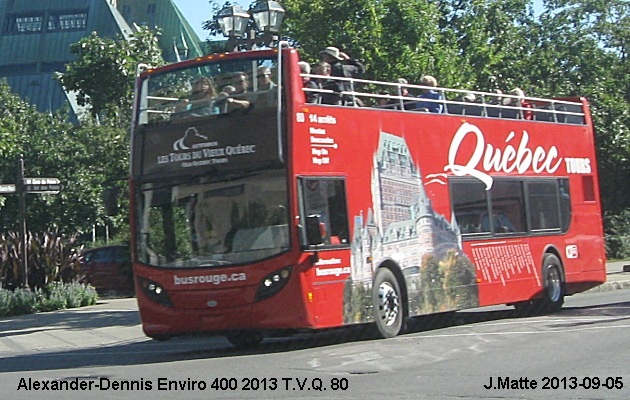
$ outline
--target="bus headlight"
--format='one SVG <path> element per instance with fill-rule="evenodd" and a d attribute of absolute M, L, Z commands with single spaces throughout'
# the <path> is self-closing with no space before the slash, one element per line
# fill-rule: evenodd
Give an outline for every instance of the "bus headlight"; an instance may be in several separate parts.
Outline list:
<path fill-rule="evenodd" d="M 143 278 L 138 278 L 141 287 L 144 294 L 151 299 L 157 303 L 166 306 L 172 307 L 173 303 L 164 289 L 161 285 L 153 281 Z"/>
<path fill-rule="evenodd" d="M 289 279 L 291 274 L 291 267 L 289 266 L 276 271 L 264 277 L 260 283 L 257 290 L 255 300 L 258 301 L 271 297 L 277 293 L 285 286 Z"/>

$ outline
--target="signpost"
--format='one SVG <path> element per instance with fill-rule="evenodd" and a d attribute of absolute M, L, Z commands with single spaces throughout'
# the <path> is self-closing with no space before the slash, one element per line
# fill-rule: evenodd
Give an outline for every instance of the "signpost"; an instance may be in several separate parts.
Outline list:
<path fill-rule="evenodd" d="M 16 185 L 12 184 L 0 184 L 0 194 L 14 194 L 16 191 Z"/>
<path fill-rule="evenodd" d="M 28 287 L 28 267 L 27 263 L 28 258 L 27 249 L 28 251 L 25 197 L 25 193 L 48 194 L 57 194 L 61 189 L 61 185 L 59 179 L 55 178 L 24 178 L 24 162 L 22 154 L 18 163 L 18 179 L 16 184 L 10 184 L 0 183 L 0 195 L 15 194 L 19 194 L 20 222 L 22 241 L 22 259 L 21 278 L 20 287 Z"/>
<path fill-rule="evenodd" d="M 24 178 L 24 193 L 56 194 L 60 192 L 61 187 L 59 179 L 55 178 Z"/>

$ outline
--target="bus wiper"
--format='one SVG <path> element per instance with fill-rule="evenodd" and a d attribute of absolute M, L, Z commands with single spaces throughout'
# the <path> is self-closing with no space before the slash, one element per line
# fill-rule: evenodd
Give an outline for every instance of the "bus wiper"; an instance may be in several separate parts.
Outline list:
<path fill-rule="evenodd" d="M 232 264 L 231 262 L 222 260 L 204 260 L 203 262 L 199 264 L 199 267 L 211 267 L 223 265 L 228 265 Z"/>

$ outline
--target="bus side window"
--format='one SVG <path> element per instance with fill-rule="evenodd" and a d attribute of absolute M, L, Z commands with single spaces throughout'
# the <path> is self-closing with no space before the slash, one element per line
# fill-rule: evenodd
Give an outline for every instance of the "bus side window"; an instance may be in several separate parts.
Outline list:
<path fill-rule="evenodd" d="M 349 244 L 349 238 L 348 219 L 345 183 L 344 179 L 334 178 L 301 178 L 300 182 L 302 197 L 302 207 L 303 217 L 305 220 L 310 216 L 317 216 L 320 224 L 322 224 L 321 230 L 322 234 L 322 245 L 345 245 Z"/>
<path fill-rule="evenodd" d="M 451 179 L 451 193 L 452 205 L 456 220 L 460 228 L 462 234 L 490 234 L 489 210 L 488 195 L 484 185 L 481 181 L 468 179 Z"/>

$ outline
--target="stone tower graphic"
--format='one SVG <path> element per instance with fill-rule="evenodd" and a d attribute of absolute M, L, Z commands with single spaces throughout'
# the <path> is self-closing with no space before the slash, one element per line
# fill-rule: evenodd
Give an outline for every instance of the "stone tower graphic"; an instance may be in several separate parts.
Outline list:
<path fill-rule="evenodd" d="M 402 271 L 407 283 L 409 295 L 422 297 L 421 272 L 424 260 L 431 256 L 438 261 L 450 257 L 452 263 L 461 264 L 471 268 L 474 276 L 474 267 L 461 252 L 461 234 L 454 218 L 451 214 L 451 221 L 434 211 L 423 185 L 421 171 L 412 158 L 406 142 L 404 138 L 381 131 L 378 149 L 374 155 L 371 187 L 372 207 L 354 218 L 355 223 L 352 244 L 352 274 L 346 286 L 346 300 L 352 302 L 352 306 L 344 305 L 346 322 L 363 322 L 371 319 L 369 301 L 368 297 L 375 271 L 385 262 L 392 262 Z M 410 315 L 422 313 L 422 309 L 415 311 L 410 309 Z M 460 263 L 458 258 L 464 258 L 468 263 Z M 422 302 L 415 298 L 414 304 L 420 304 L 420 309 Z M 443 262 L 445 271 L 449 266 Z M 443 290 L 441 281 L 438 290 Z M 361 306 L 368 310 L 362 313 Z"/>

